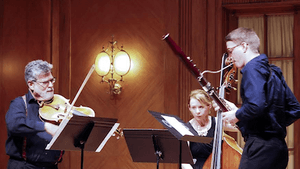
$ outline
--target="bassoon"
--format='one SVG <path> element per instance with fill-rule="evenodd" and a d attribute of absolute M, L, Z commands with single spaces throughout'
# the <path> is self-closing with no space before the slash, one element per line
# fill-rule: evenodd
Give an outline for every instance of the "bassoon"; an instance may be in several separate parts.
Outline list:
<path fill-rule="evenodd" d="M 211 85 L 211 83 L 206 80 L 201 73 L 201 72 L 196 66 L 191 58 L 185 55 L 185 54 L 181 49 L 173 40 L 169 35 L 170 34 L 167 34 L 163 36 L 163 40 L 164 40 L 167 42 L 174 52 L 181 60 L 186 66 L 189 70 L 196 78 L 202 87 L 216 103 L 220 108 L 221 111 L 224 112 L 229 111 L 230 109 L 228 105 L 226 104 L 225 100 L 219 97 L 215 90 Z"/>

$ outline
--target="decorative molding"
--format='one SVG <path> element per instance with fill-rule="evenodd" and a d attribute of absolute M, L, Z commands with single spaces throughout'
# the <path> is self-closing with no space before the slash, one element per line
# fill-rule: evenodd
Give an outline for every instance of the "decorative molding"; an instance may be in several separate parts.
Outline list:
<path fill-rule="evenodd" d="M 192 4 L 193 0 L 181 0 L 183 1 L 179 1 L 179 45 L 184 53 L 188 56 L 190 56 L 192 52 Z M 191 90 L 191 81 L 192 77 L 190 72 L 189 71 L 181 61 L 179 64 L 179 117 L 186 121 L 190 120 L 190 113 L 187 107 L 189 94 Z"/>

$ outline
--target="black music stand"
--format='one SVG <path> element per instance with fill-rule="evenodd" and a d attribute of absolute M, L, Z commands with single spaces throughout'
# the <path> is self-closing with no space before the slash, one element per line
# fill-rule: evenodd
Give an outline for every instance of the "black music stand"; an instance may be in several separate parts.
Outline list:
<path fill-rule="evenodd" d="M 129 150 L 132 158 L 133 162 L 152 162 L 150 163 L 157 162 L 157 169 L 159 168 L 159 162 L 164 163 L 179 163 L 179 168 L 181 168 L 181 162 L 186 163 L 193 164 L 193 159 L 189 148 L 187 142 L 179 140 L 171 134 L 168 130 L 164 129 L 123 129 L 124 136 Z"/>
<path fill-rule="evenodd" d="M 149 110 L 147 111 L 151 114 L 166 128 L 179 140 L 196 142 L 205 143 L 209 143 L 211 142 L 213 138 L 211 137 L 205 137 L 199 136 L 195 130 L 187 125 L 184 121 L 177 116 L 175 115 L 161 113 Z"/>
<path fill-rule="evenodd" d="M 81 150 L 81 168 L 83 168 L 83 154 L 84 150 L 91 151 L 100 152 L 103 147 L 119 125 L 119 123 L 116 123 L 118 119 L 107 118 L 93 117 L 89 117 L 73 115 L 70 119 L 66 118 L 61 122 L 58 130 L 48 145 L 47 144 L 46 150 L 57 150 L 76 151 Z"/>

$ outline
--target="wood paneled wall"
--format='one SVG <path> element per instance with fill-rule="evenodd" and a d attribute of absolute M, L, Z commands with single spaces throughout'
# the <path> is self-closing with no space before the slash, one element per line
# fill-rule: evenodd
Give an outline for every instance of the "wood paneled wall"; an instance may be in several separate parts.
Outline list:
<path fill-rule="evenodd" d="M 0 168 L 5 168 L 8 157 L 6 156 L 4 147 L 7 136 L 5 122 L 5 114 L 8 109 L 11 100 L 18 96 L 22 95 L 27 92 L 26 84 L 24 78 L 24 70 L 25 66 L 30 60 L 41 59 L 50 61 L 51 55 L 50 34 L 51 26 L 50 22 L 51 18 L 50 14 L 51 8 L 51 0 L 39 1 L 32 0 L 24 1 L 0 1 L 0 40 L 1 76 L 1 87 L 0 94 L 1 98 L 0 105 L 0 115 L 1 113 L 0 124 L 2 128 L 0 138 Z"/>
<path fill-rule="evenodd" d="M 294 163 L 295 169 L 300 168 L 300 147 L 298 143 L 299 143 L 300 139 L 300 131 L 299 133 L 300 127 L 300 120 L 297 120 L 294 124 L 294 129 L 295 133 L 294 138 L 294 147 L 295 165 Z M 296 47 L 294 49 L 295 60 L 294 58 L 294 64 L 293 69 L 294 67 L 294 72 L 298 72 L 300 71 L 300 67 L 298 66 L 300 63 L 300 49 Z M 298 30 L 300 28 L 300 16 L 299 12 L 296 12 L 294 18 L 294 27 L 298 29 L 294 29 L 294 30 Z M 294 46 L 299 46 L 300 44 L 300 32 L 298 31 L 294 31 Z M 294 86 L 300 84 L 300 79 L 299 75 L 296 74 L 298 73 L 294 73 Z M 295 87 L 297 88 L 294 88 L 294 93 L 296 97 L 298 100 L 299 102 L 300 95 L 300 91 L 299 87 Z"/>
<path fill-rule="evenodd" d="M 128 1 L 118 0 L 105 1 L 91 0 L 87 1 L 79 0 L 72 0 L 21 1 L 13 0 L 7 1 L 1 0 L 1 46 L 1 97 L 1 126 L 5 128 L 4 116 L 12 99 L 27 92 L 23 74 L 25 65 L 30 61 L 36 59 L 44 59 L 54 64 L 53 75 L 58 78 L 55 86 L 56 92 L 72 100 L 76 94 L 92 65 L 97 54 L 102 50 L 102 46 L 107 47 L 113 35 L 119 46 L 123 45 L 125 50 L 130 54 L 133 66 L 130 72 L 124 78 L 122 94 L 112 98 L 109 92 L 108 84 L 100 82 L 100 77 L 94 72 L 81 93 L 75 105 L 81 105 L 91 107 L 96 113 L 97 117 L 117 118 L 121 128 L 164 128 L 146 110 L 152 110 L 181 116 L 185 120 L 189 120 L 190 116 L 187 110 L 187 96 L 191 89 L 199 88 L 199 84 L 174 54 L 169 46 L 161 39 L 167 32 L 183 49 L 188 55 L 192 57 L 201 69 L 216 69 L 218 64 L 213 62 L 221 57 L 215 49 L 215 43 L 220 29 L 221 17 L 214 22 L 208 22 L 222 15 L 215 13 L 215 5 L 221 6 L 220 1 L 209 2 L 188 0 L 180 1 L 169 0 L 159 1 L 148 0 L 142 1 L 132 0 Z M 85 152 L 84 164 L 85 168 L 154 168 L 157 164 L 143 163 L 133 163 L 126 144 L 124 137 L 119 139 L 112 137 L 100 153 Z M 60 168 L 80 168 L 80 151 L 76 152 L 66 152 Z M 5 154 L 5 150 L 2 145 L 0 156 L 1 168 L 5 168 L 8 158 Z M 178 168 L 178 164 L 161 164 L 159 168 Z M 1 131 L 1 144 L 5 145 L 6 135 L 6 130 Z M 218 77 L 208 76 L 209 80 L 213 83 L 217 82 Z M 207 29 L 208 24 L 214 29 Z M 206 40 L 210 39 L 209 45 Z"/>
<path fill-rule="evenodd" d="M 225 27 L 227 21 L 231 17 L 226 17 L 221 0 L 200 1 L 188 0 L 127 0 L 111 0 L 107 1 L 91 0 L 45 0 L 41 1 L 29 0 L 25 1 L 9 0 L 0 0 L 0 67 L 1 81 L 0 124 L 2 128 L 0 138 L 0 168 L 5 168 L 8 158 L 5 154 L 4 144 L 7 137 L 4 117 L 11 100 L 27 92 L 23 74 L 25 65 L 30 61 L 36 59 L 44 59 L 54 64 L 53 75 L 57 77 L 55 85 L 56 93 L 61 94 L 72 101 L 95 60 L 96 55 L 100 52 L 103 46 L 107 47 L 113 35 L 118 42 L 119 48 L 122 44 L 125 50 L 130 54 L 133 65 L 132 69 L 124 78 L 122 93 L 112 98 L 109 92 L 108 84 L 100 82 L 100 78 L 94 71 L 74 106 L 90 106 L 95 112 L 97 117 L 117 118 L 121 128 L 164 128 L 146 110 L 150 110 L 177 115 L 186 121 L 190 118 L 187 106 L 187 98 L 190 90 L 200 87 L 197 81 L 183 65 L 165 42 L 161 39 L 167 32 L 181 46 L 186 55 L 191 56 L 201 71 L 208 69 L 215 70 L 219 68 L 224 47 L 223 37 L 231 27 Z M 112 137 L 107 143 L 100 153 L 85 152 L 84 168 L 108 168 L 112 169 L 155 168 L 156 164 L 152 163 L 133 163 L 124 138 Z M 62 168 L 80 168 L 80 151 L 65 152 L 63 162 L 58 166 Z M 205 75 L 213 86 L 218 86 L 219 75 Z M 161 164 L 159 168 L 178 168 L 177 164 Z"/>

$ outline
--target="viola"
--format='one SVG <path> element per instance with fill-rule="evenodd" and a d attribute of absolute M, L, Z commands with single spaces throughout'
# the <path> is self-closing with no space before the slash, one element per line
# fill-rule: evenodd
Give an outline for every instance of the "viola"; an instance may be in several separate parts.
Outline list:
<path fill-rule="evenodd" d="M 40 118 L 45 121 L 58 125 L 63 119 L 70 115 L 87 116 L 93 117 L 95 116 L 95 112 L 91 108 L 87 107 L 80 106 L 80 107 L 71 106 L 69 102 L 69 100 L 62 96 L 57 94 L 54 94 L 54 96 L 52 100 L 46 102 L 42 102 L 40 105 L 39 112 Z"/>
<path fill-rule="evenodd" d="M 60 95 L 54 94 L 54 98 L 49 101 L 40 103 L 39 115 L 42 120 L 45 120 L 54 124 L 59 125 L 61 121 L 62 121 L 68 117 L 71 118 L 73 114 L 81 116 L 89 116 L 94 117 L 95 113 L 91 108 L 85 107 L 79 106 L 81 107 L 75 107 L 74 105 L 85 85 L 93 72 L 95 68 L 95 65 L 92 65 L 92 66 L 86 77 L 83 82 L 74 99 L 73 100 L 72 104 L 69 104 L 69 100 Z"/>

